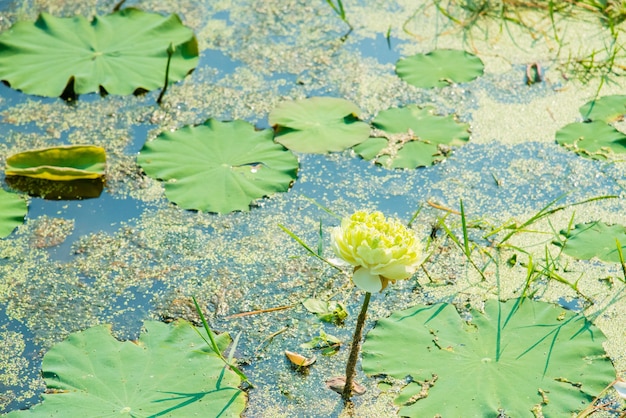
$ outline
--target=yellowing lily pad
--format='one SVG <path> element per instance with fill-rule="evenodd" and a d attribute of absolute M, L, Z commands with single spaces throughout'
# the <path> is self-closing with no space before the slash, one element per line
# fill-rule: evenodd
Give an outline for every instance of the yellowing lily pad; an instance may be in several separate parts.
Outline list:
<path fill-rule="evenodd" d="M 225 418 L 241 417 L 247 397 L 238 387 L 241 382 L 236 374 L 224 366 L 223 362 L 214 354 L 188 322 L 181 321 L 168 325 L 153 321 L 145 321 L 145 330 L 137 341 L 120 342 L 111 335 L 110 326 L 102 325 L 71 334 L 66 340 L 52 347 L 44 356 L 42 367 L 43 375 L 48 391 L 42 395 L 43 402 L 28 410 L 11 412 L 7 417 L 148 417 L 197 417 L 217 416 Z M 230 337 L 225 332 L 217 337 L 222 348 L 230 342 Z"/>
<path fill-rule="evenodd" d="M 469 124 L 457 122 L 453 115 L 445 116 L 435 115 L 433 107 L 421 107 L 414 105 L 381 111 L 372 122 L 373 127 L 377 129 L 372 133 L 373 137 L 354 147 L 354 151 L 363 158 L 374 162 L 388 168 L 414 168 L 422 166 L 429 166 L 445 158 L 451 150 L 451 147 L 461 145 L 469 141 Z"/>
<path fill-rule="evenodd" d="M 420 305 L 394 313 L 391 317 L 379 321 L 374 329 L 369 332 L 363 345 L 363 371 L 369 375 L 387 375 L 407 381 L 395 401 L 400 407 L 399 415 L 409 417 L 495 417 L 501 414 L 512 417 L 534 417 L 533 411 L 541 410 L 543 417 L 557 417 L 574 416 L 589 405 L 615 377 L 615 371 L 602 346 L 607 337 L 583 315 L 566 310 L 556 305 L 525 299 L 514 299 L 506 302 L 490 300 L 485 303 L 483 312 L 472 308 L 470 322 L 460 316 L 453 304 Z"/>
<path fill-rule="evenodd" d="M 140 91 L 149 91 L 163 86 L 168 58 L 168 46 L 173 45 L 174 49 L 169 70 L 169 79 L 175 81 L 183 79 L 198 63 L 198 51 L 197 42 L 191 30 L 183 25 L 176 15 L 166 17 L 132 8 L 127 8 L 109 15 L 95 17 L 91 22 L 82 16 L 59 18 L 43 12 L 35 22 L 18 22 L 0 36 L 0 79 L 26 93 L 52 97 L 97 92 L 124 95 Z"/>
<path fill-rule="evenodd" d="M 280 192 L 286 192 L 297 176 L 298 160 L 292 153 L 273 141 L 272 131 L 268 129 L 260 131 L 255 130 L 254 126 L 244 121 L 221 122 L 210 118 L 201 126 L 186 126 L 174 132 L 163 132 L 154 141 L 146 142 L 138 157 L 138 163 L 150 177 L 164 181 L 165 194 L 168 199 L 183 208 L 220 213 L 226 213 L 237 210 L 246 211 L 254 200 Z"/>
<path fill-rule="evenodd" d="M 556 132 L 556 142 L 567 149 L 587 158 L 602 160 L 608 159 L 615 154 L 626 154 L 626 135 L 605 122 L 601 121 L 592 121 L 594 122 L 582 123 L 578 122 L 568 124 Z"/>
<path fill-rule="evenodd" d="M 281 102 L 269 115 L 269 122 L 276 130 L 275 141 L 296 152 L 317 153 L 322 153 L 342 151 L 368 139 L 370 131 L 369 125 L 359 120 L 360 109 L 352 103 L 344 99 L 328 97 L 315 97 L 302 100 Z"/>
<path fill-rule="evenodd" d="M 484 65 L 479 57 L 464 51 L 442 49 L 423 54 L 418 54 L 408 57 L 400 59 L 396 65 L 396 72 L 398 76 L 411 85 L 422 88 L 444 87 L 453 83 L 459 83 L 471 81 L 483 74 Z"/>
<path fill-rule="evenodd" d="M 87 145 L 72 145 L 30 150 L 7 157 L 5 173 L 8 176 L 21 176 L 58 181 L 67 181 L 81 179 L 95 179 L 104 176 L 106 161 L 105 151 L 102 147 Z"/>
<path fill-rule="evenodd" d="M 0 238 L 4 238 L 11 234 L 11 233 L 15 228 L 23 223 L 27 210 L 27 203 L 25 199 L 18 195 L 4 190 L 0 188 Z"/>

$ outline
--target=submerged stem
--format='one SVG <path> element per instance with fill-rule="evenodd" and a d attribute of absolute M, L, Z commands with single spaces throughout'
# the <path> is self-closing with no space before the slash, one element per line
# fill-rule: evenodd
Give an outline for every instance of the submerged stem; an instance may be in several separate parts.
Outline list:
<path fill-rule="evenodd" d="M 345 385 L 342 394 L 342 399 L 346 402 L 350 401 L 352 394 L 352 388 L 354 379 L 356 372 L 356 365 L 360 348 L 361 339 L 367 311 L 371 294 L 370 292 L 366 292 L 362 307 L 358 317 L 351 348 L 347 364 L 346 370 Z"/>

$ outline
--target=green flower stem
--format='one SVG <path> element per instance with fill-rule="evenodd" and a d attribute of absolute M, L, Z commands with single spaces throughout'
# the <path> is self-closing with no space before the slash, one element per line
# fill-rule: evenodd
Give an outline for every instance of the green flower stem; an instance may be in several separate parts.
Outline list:
<path fill-rule="evenodd" d="M 366 292 L 362 307 L 358 317 L 351 348 L 346 369 L 345 384 L 342 394 L 342 399 L 346 402 L 350 401 L 352 394 L 352 388 L 354 379 L 356 372 L 356 366 L 360 349 L 363 328 L 371 295 L 371 292 Z"/>

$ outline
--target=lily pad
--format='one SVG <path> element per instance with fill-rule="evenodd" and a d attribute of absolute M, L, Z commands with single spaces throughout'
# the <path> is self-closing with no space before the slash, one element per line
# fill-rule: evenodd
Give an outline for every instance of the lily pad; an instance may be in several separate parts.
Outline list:
<path fill-rule="evenodd" d="M 364 141 L 368 138 L 370 131 L 369 125 L 359 120 L 358 116 L 360 109 L 352 103 L 344 99 L 328 97 L 315 97 L 296 101 L 286 101 L 278 104 L 271 112 L 269 116 L 269 123 L 275 128 L 275 140 L 287 148 L 298 152 L 311 153 L 322 153 L 342 151 Z"/>
<path fill-rule="evenodd" d="M 106 163 L 106 156 L 105 151 L 102 147 L 87 145 L 72 145 L 30 150 L 7 157 L 5 173 L 8 176 L 22 176 L 40 179 L 58 181 L 69 181 L 83 179 L 95 179 L 103 177 Z"/>
<path fill-rule="evenodd" d="M 154 141 L 146 142 L 138 157 L 138 163 L 150 177 L 164 181 L 166 198 L 184 208 L 220 213 L 225 213 L 238 210 L 245 211 L 255 199 L 281 192 L 287 191 L 297 175 L 298 163 L 297 159 L 292 153 L 273 141 L 272 131 L 268 129 L 260 131 L 255 130 L 254 126 L 244 121 L 221 122 L 210 118 L 201 126 L 186 126 L 174 132 L 163 132 Z"/>
<path fill-rule="evenodd" d="M 175 48 L 169 68 L 169 80 L 176 81 L 185 77 L 198 63 L 197 41 L 190 29 L 184 26 L 176 15 L 164 16 L 131 8 L 126 8 L 110 15 L 94 17 L 92 22 L 81 16 L 60 19 L 43 12 L 35 22 L 18 22 L 0 36 L 0 79 L 26 93 L 52 97 L 96 92 L 124 95 L 140 91 L 149 91 L 163 86 L 168 58 L 168 48 L 171 44 Z"/>
<path fill-rule="evenodd" d="M 27 203 L 25 199 L 16 194 L 0 189 L 0 238 L 4 238 L 11 234 L 11 233 L 15 228 L 23 223 L 27 210 Z"/>
<path fill-rule="evenodd" d="M 315 313 L 319 319 L 325 322 L 332 322 L 338 324 L 342 324 L 347 317 L 348 313 L 344 304 L 337 301 L 328 301 L 312 298 L 308 298 L 302 302 L 304 307 L 310 312 Z"/>
<path fill-rule="evenodd" d="M 623 119 L 626 114 L 626 95 L 611 95 L 609 96 L 605 96 L 589 102 L 582 106 L 579 110 L 585 120 L 598 121 L 603 121 L 607 123 L 618 121 Z"/>
<path fill-rule="evenodd" d="M 464 51 L 442 49 L 423 54 L 418 54 L 408 57 L 400 59 L 396 64 L 396 72 L 398 76 L 411 85 L 422 88 L 444 87 L 453 83 L 461 83 L 471 81 L 483 74 L 484 66 L 483 62 L 477 56 Z"/>
<path fill-rule="evenodd" d="M 551 304 L 524 299 L 515 299 L 506 302 L 486 301 L 483 312 L 471 310 L 471 322 L 466 322 L 452 304 L 421 305 L 394 313 L 391 317 L 379 321 L 374 329 L 370 331 L 363 346 L 363 369 L 367 375 L 388 375 L 398 379 L 410 379 L 408 383 L 400 392 L 395 402 L 401 406 L 400 415 L 411 417 L 455 416 L 472 417 L 496 417 L 500 410 L 510 417 L 534 417 L 533 409 L 541 411 L 546 416 L 568 416 L 585 408 L 615 378 L 615 371 L 602 346 L 606 338 L 586 317 Z"/>
<path fill-rule="evenodd" d="M 402 108 L 397 108 L 381 111 L 372 122 L 373 127 L 380 131 L 373 131 L 375 136 L 353 148 L 362 158 L 373 161 L 388 168 L 414 168 L 422 166 L 429 166 L 445 158 L 450 151 L 449 147 L 461 145 L 469 141 L 469 124 L 457 122 L 453 115 L 445 116 L 435 115 L 433 107 L 420 107 L 413 104 Z"/>
<path fill-rule="evenodd" d="M 594 122 L 582 123 L 578 122 L 568 124 L 556 132 L 556 142 L 566 148 L 584 157 L 599 160 L 606 160 L 613 154 L 622 154 L 626 153 L 626 134 L 622 133 L 606 123 L 602 121 L 592 121 Z"/>
<path fill-rule="evenodd" d="M 618 242 L 624 257 L 626 257 L 626 228 L 621 225 L 608 225 L 599 221 L 589 223 L 577 224 L 572 230 L 559 232 L 564 238 L 563 242 L 557 241 L 553 244 L 563 247 L 563 252 L 573 257 L 586 260 L 595 257 L 601 260 L 609 262 L 620 262 L 618 250 Z"/>
<path fill-rule="evenodd" d="M 6 417 L 20 417 L 24 416 L 45 417 L 59 416 L 59 410 L 66 417 L 95 417 L 202 416 L 239 417 L 245 406 L 246 396 L 237 386 L 241 383 L 237 375 L 224 367 L 223 363 L 209 348 L 188 322 L 180 321 L 170 325 L 148 320 L 138 341 L 119 342 L 110 334 L 110 326 L 102 325 L 72 334 L 64 341 L 52 347 L 44 356 L 42 368 L 47 390 L 42 396 L 44 402 L 28 410 L 9 413 Z M 222 347 L 231 341 L 226 333 L 218 335 Z"/>

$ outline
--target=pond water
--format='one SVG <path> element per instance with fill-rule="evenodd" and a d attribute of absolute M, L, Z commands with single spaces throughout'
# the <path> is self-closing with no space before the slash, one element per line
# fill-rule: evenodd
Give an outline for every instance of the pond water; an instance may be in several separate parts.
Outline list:
<path fill-rule="evenodd" d="M 607 336 L 606 350 L 618 371 L 626 370 L 622 271 L 619 264 L 571 259 L 551 243 L 567 225 L 598 220 L 625 225 L 624 163 L 616 157 L 607 162 L 586 159 L 555 144 L 555 132 L 566 124 L 582 120 L 578 108 L 595 97 L 623 92 L 625 84 L 618 65 L 608 74 L 599 66 L 586 83 L 579 80 L 575 60 L 597 51 L 601 61 L 611 34 L 596 15 L 582 11 L 572 17 L 558 15 L 553 27 L 545 9 L 519 11 L 532 29 L 486 17 L 466 31 L 438 11 L 434 1 L 344 1 L 346 18 L 354 28 L 344 39 L 348 27 L 326 2 L 275 0 L 261 2 L 191 0 L 183 1 L 130 1 L 124 5 L 165 14 L 176 13 L 197 35 L 201 53 L 200 64 L 187 78 L 169 87 L 161 107 L 155 103 L 159 91 L 131 97 L 84 95 L 74 102 L 30 96 L 0 85 L 0 163 L 12 154 L 37 147 L 76 143 L 100 145 L 107 150 L 107 185 L 100 198 L 57 202 L 30 196 L 26 221 L 0 244 L 0 413 L 36 405 L 45 386 L 39 374 L 42 355 L 71 333 L 104 323 L 112 323 L 114 335 L 120 339 L 137 338 L 144 320 L 197 319 L 189 298 L 197 297 L 213 329 L 241 335 L 236 355 L 255 388 L 249 391 L 245 417 L 324 417 L 345 415 L 340 397 L 326 388 L 325 379 L 342 374 L 362 295 L 346 277 L 315 259 L 277 226 L 284 225 L 315 248 L 321 224 L 324 255 L 330 258 L 329 232 L 340 221 L 324 209 L 343 217 L 359 209 L 378 210 L 407 222 L 419 211 L 412 225 L 424 242 L 434 235 L 426 268 L 409 281 L 399 282 L 372 298 L 366 333 L 378 319 L 415 304 L 449 301 L 480 308 L 485 299 L 518 297 L 528 271 L 521 262 L 511 267 L 479 257 L 486 283 L 449 238 L 435 227 L 441 218 L 461 238 L 460 199 L 471 227 L 468 238 L 487 249 L 484 233 L 512 221 L 523 222 L 554 201 L 565 207 L 513 237 L 497 260 L 531 255 L 537 263 L 545 259 L 546 249 L 564 259 L 562 276 L 579 283 L 578 291 L 549 279 L 537 283 L 539 299 L 580 310 L 581 293 L 594 301 L 588 313 L 601 312 L 594 322 Z M 135 160 L 144 143 L 162 132 L 204 122 L 207 118 L 247 120 L 260 129 L 269 128 L 268 113 L 281 101 L 316 96 L 343 97 L 357 104 L 367 121 L 381 110 L 411 104 L 428 105 L 470 124 L 471 139 L 440 164 L 413 170 L 389 170 L 359 158 L 351 151 L 323 155 L 299 154 L 298 178 L 289 191 L 258 201 L 249 211 L 218 215 L 183 210 L 165 199 L 162 184 L 143 175 Z M 394 74 L 394 63 L 401 57 L 437 48 L 456 48 L 474 52 L 485 62 L 485 74 L 472 82 L 435 89 L 412 88 Z M 34 20 L 41 10 L 60 16 L 106 14 L 114 5 L 104 1 L 0 1 L 0 29 L 7 30 L 16 20 Z M 283 350 L 310 352 L 299 347 L 321 331 L 338 337 L 345 345 L 336 355 L 319 357 L 307 374 L 289 366 Z M 355 400 L 356 417 L 397 416 L 392 391 L 380 392 L 375 380 L 359 372 L 358 379 L 369 391 Z M 343 327 L 321 322 L 300 303 L 310 297 L 342 301 L 350 314 Z M 526 65 L 541 63 L 545 81 L 530 86 L 525 83 Z M 239 313 L 276 307 L 287 309 L 238 317 Z M 449 11 L 464 13 L 450 1 Z M 616 197 L 576 204 L 600 196 Z"/>

